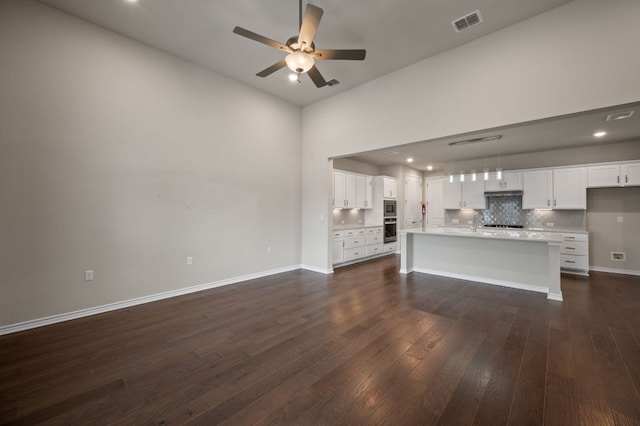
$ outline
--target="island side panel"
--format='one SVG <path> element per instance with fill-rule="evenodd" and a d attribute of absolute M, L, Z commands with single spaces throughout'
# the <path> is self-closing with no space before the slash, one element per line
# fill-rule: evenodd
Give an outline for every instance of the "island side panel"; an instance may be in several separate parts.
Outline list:
<path fill-rule="evenodd" d="M 407 274 L 413 271 L 413 234 L 411 233 L 402 232 L 399 234 L 400 242 L 401 263 L 400 272 L 402 274 Z"/>
<path fill-rule="evenodd" d="M 542 241 L 520 240 L 512 240 L 419 234 L 415 234 L 413 240 L 413 251 L 411 256 L 414 271 L 439 275 L 547 293 L 550 286 L 556 283 L 560 276 L 559 263 L 556 274 L 552 272 L 553 267 L 549 263 L 549 243 Z"/>
<path fill-rule="evenodd" d="M 547 298 L 551 300 L 563 301 L 563 297 L 561 289 L 561 274 L 556 272 L 560 270 L 560 243 L 549 243 L 548 257 L 549 273 L 551 279 Z"/>

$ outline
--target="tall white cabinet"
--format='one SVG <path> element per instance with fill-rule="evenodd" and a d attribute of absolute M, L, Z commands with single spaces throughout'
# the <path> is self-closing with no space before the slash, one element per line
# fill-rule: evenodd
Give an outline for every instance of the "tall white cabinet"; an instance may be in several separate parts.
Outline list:
<path fill-rule="evenodd" d="M 422 223 L 422 212 L 423 192 L 422 179 L 416 176 L 408 175 L 405 178 L 405 206 L 404 211 L 405 227 L 410 228 L 420 227 Z"/>
<path fill-rule="evenodd" d="M 435 226 L 444 225 L 445 218 L 444 197 L 444 188 L 445 178 L 425 178 L 426 200 L 427 207 L 426 222 L 427 226 Z"/>

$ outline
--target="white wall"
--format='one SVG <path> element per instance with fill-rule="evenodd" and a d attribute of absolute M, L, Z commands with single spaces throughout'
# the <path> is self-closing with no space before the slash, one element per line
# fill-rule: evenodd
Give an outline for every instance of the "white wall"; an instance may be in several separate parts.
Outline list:
<path fill-rule="evenodd" d="M 330 199 L 327 158 L 352 154 L 409 143 L 633 102 L 640 100 L 640 56 L 630 52 L 640 40 L 640 29 L 635 18 L 640 12 L 640 2 L 633 0 L 577 0 L 526 21 L 329 98 L 303 109 L 303 186 L 302 263 L 321 269 L 329 269 L 329 227 L 326 218 Z M 627 48 L 618 48 L 622 40 Z"/>
<path fill-rule="evenodd" d="M 2 0 L 0 10 L 0 326 L 263 271 L 300 265 L 301 109 L 203 69 L 28 0 Z M 85 283 L 83 270 L 94 269 L 95 281 Z M 194 257 L 194 266 L 186 267 L 186 256 Z M 266 246 L 273 246 L 272 254 L 266 255 Z"/>

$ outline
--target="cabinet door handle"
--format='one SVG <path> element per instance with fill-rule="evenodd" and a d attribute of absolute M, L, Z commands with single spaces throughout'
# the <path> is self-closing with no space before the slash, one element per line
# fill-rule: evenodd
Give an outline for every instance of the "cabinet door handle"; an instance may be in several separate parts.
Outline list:
<path fill-rule="evenodd" d="M 575 265 L 575 261 L 566 260 L 565 262 L 568 263 L 574 263 Z"/>
<path fill-rule="evenodd" d="M 628 183 L 628 175 L 625 175 L 625 183 Z"/>
<path fill-rule="evenodd" d="M 565 247 L 565 249 L 570 250 L 575 250 L 575 248 L 573 247 Z"/>
<path fill-rule="evenodd" d="M 554 205 L 554 208 L 557 204 L 557 200 L 554 199 L 553 207 Z"/>
<path fill-rule="evenodd" d="M 548 199 L 547 202 L 547 206 L 550 206 L 550 199 Z"/>
<path fill-rule="evenodd" d="M 573 236 L 565 236 L 565 239 L 575 239 L 575 237 Z"/>
<path fill-rule="evenodd" d="M 617 182 L 619 185 L 620 181 L 620 176 L 617 176 Z"/>

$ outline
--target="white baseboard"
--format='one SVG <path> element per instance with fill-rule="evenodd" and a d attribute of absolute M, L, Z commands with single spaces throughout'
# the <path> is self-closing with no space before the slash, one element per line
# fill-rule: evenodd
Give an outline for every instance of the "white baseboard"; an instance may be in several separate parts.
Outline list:
<path fill-rule="evenodd" d="M 562 293 L 548 293 L 547 295 L 547 299 L 557 301 L 563 302 L 563 297 Z"/>
<path fill-rule="evenodd" d="M 602 267 L 594 266 L 590 266 L 589 269 L 591 271 L 602 272 L 627 275 L 640 276 L 640 271 L 614 268 Z"/>
<path fill-rule="evenodd" d="M 214 288 L 233 284 L 245 281 L 300 269 L 301 265 L 291 265 L 293 266 L 284 267 L 226 279 L 222 280 L 174 290 L 103 305 L 99 306 L 27 321 L 0 327 L 0 336 L 62 322 L 125 308 L 174 297 Z"/>
<path fill-rule="evenodd" d="M 325 274 L 331 274 L 335 271 L 331 268 L 326 269 L 313 266 L 309 265 L 302 264 L 299 268 L 307 270 L 314 272 Z"/>
<path fill-rule="evenodd" d="M 532 285 L 500 280 L 455 273 L 421 268 L 413 268 L 414 272 L 424 273 L 433 275 L 478 282 L 512 288 L 542 293 L 548 293 L 548 288 L 541 286 Z M 560 293 L 560 298 L 563 298 Z"/>

